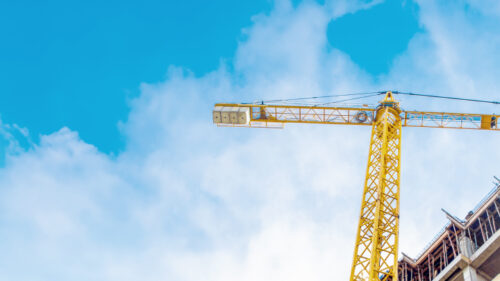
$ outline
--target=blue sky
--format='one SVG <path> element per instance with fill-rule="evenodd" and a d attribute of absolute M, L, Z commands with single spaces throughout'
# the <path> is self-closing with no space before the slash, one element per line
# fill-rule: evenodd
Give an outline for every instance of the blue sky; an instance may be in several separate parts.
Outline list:
<path fill-rule="evenodd" d="M 183 1 L 66 1 L 5 1 L 0 4 L 0 35 L 5 43 L 0 45 L 0 82 L 2 86 L 1 105 L 0 111 L 4 121 L 17 123 L 27 127 L 36 135 L 53 131 L 63 126 L 77 129 L 85 140 L 95 144 L 103 151 L 116 152 L 123 148 L 123 140 L 117 128 L 118 121 L 126 119 L 129 108 L 126 101 L 139 95 L 139 83 L 163 80 L 169 64 L 183 66 L 198 75 L 202 75 L 217 68 L 221 60 L 228 59 L 234 54 L 242 28 L 251 25 L 251 15 L 271 10 L 271 2 L 266 0 L 239 2 L 221 0 L 208 2 L 187 0 Z"/>
<path fill-rule="evenodd" d="M 0 81 L 2 88 L 0 99 L 0 110 L 3 121 L 14 123 L 29 128 L 34 138 L 66 126 L 77 130 L 83 139 L 95 145 L 102 151 L 116 153 L 123 149 L 125 141 L 117 126 L 118 122 L 126 120 L 129 110 L 128 101 L 138 96 L 140 83 L 151 83 L 161 81 L 170 65 L 182 66 L 199 77 L 217 68 L 222 61 L 230 63 L 239 42 L 245 37 L 241 29 L 251 26 L 253 14 L 270 12 L 273 5 L 271 0 L 248 1 L 240 2 L 220 0 L 208 2 L 190 0 L 186 1 L 72 1 L 11 1 L 0 3 L 0 35 L 6 43 L 0 46 Z M 376 75 L 387 73 L 392 59 L 405 50 L 411 37 L 418 31 L 417 8 L 411 1 L 403 5 L 398 1 L 391 0 L 364 11 L 343 16 L 328 25 L 327 35 L 332 48 L 336 48 L 350 55 L 353 61 L 370 73 Z"/>
<path fill-rule="evenodd" d="M 243 281 L 266 280 L 336 280 L 348 278 L 368 151 L 369 128 L 334 126 L 288 126 L 283 130 L 219 128 L 211 123 L 211 110 L 215 102 L 303 97 L 390 89 L 443 95 L 498 100 L 500 69 L 500 4 L 496 1 L 354 1 L 350 0 L 300 1 L 277 0 L 273 1 L 233 1 L 131 2 L 1 2 L 0 7 L 0 82 L 0 145 L 3 159 L 0 171 L 0 280 L 116 280 L 233 281 L 236 275 Z M 492 175 L 498 175 L 498 135 L 491 132 L 404 128 L 402 154 L 400 250 L 414 257 L 447 222 L 441 207 L 462 218 L 492 187 Z M 399 97 L 405 109 L 471 112 L 500 112 L 498 106 L 403 97 Z"/>
<path fill-rule="evenodd" d="M 399 55 L 407 48 L 409 41 L 416 33 L 420 31 L 418 20 L 418 7 L 414 2 L 408 1 L 403 1 L 389 0 L 370 9 L 364 10 L 353 14 L 349 14 L 333 21 L 328 26 L 327 35 L 333 47 L 343 51 L 349 55 L 353 61 L 370 73 L 376 75 L 386 73 L 389 71 L 391 63 L 395 56 Z"/>

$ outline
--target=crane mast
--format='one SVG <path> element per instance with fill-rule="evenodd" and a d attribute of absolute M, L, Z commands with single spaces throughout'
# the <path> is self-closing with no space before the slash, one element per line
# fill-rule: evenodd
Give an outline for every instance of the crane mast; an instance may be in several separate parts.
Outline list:
<path fill-rule="evenodd" d="M 371 281 L 380 280 L 397 280 L 397 260 L 399 229 L 400 168 L 401 150 L 401 137 L 402 125 L 399 106 L 389 91 L 375 114 L 375 119 L 373 123 L 371 137 L 367 168 L 356 240 L 350 280 L 355 281 L 367 280 Z"/>
<path fill-rule="evenodd" d="M 334 124 L 372 126 L 371 138 L 358 226 L 352 266 L 349 281 L 397 281 L 399 232 L 401 149 L 401 139 L 402 127 L 418 127 L 500 131 L 498 123 L 499 115 L 438 112 L 410 111 L 402 111 L 390 90 L 376 108 L 358 107 L 338 107 L 295 105 L 239 104 L 216 104 L 213 113 L 213 122 L 219 126 L 268 128 L 281 128 L 287 123 Z"/>

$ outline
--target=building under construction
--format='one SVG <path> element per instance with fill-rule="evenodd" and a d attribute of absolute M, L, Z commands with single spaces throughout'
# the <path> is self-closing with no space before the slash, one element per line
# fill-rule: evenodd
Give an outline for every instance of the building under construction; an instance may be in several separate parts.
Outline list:
<path fill-rule="evenodd" d="M 443 210 L 449 221 L 435 238 L 416 259 L 412 259 L 403 253 L 398 265 L 398 281 L 500 281 L 500 183 L 495 188 L 462 220 Z"/>

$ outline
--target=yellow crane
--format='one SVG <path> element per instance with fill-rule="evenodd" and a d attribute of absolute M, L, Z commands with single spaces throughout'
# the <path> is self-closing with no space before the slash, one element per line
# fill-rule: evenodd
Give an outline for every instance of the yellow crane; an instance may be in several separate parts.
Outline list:
<path fill-rule="evenodd" d="M 402 127 L 418 127 L 445 128 L 500 131 L 497 121 L 500 115 L 452 113 L 441 112 L 403 111 L 393 96 L 393 92 L 379 92 L 386 97 L 375 107 L 338 107 L 310 105 L 243 104 L 223 103 L 216 104 L 213 111 L 213 122 L 220 126 L 269 128 L 281 128 L 287 123 L 334 124 L 372 126 L 369 154 L 354 252 L 350 281 L 397 281 L 400 200 L 401 142 Z M 498 104 L 500 102 L 480 101 Z M 398 93 L 400 94 L 417 95 L 410 93 Z M 481 100 L 461 99 L 473 101 Z"/>

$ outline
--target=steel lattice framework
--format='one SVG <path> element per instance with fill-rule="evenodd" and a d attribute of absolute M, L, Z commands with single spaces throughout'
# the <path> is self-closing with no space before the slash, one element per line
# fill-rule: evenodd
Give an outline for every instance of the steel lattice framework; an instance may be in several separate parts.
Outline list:
<path fill-rule="evenodd" d="M 360 215 L 350 280 L 354 281 L 367 280 L 397 280 L 397 261 L 399 218 L 400 174 L 401 131 L 402 126 L 398 108 L 388 107 L 382 107 L 377 113 L 373 124 L 368 162 Z M 385 102 L 389 101 L 386 96 Z"/>

